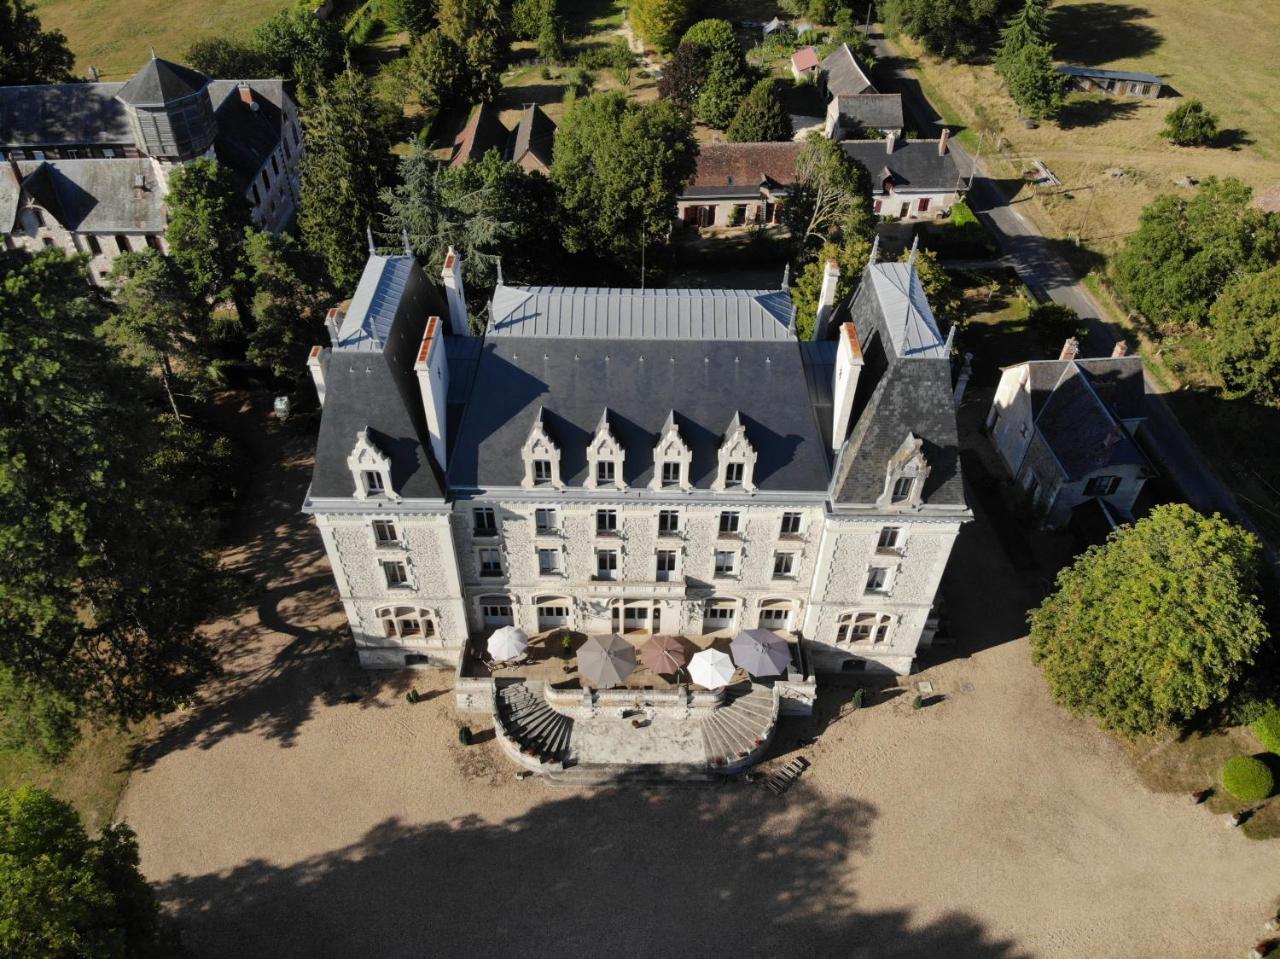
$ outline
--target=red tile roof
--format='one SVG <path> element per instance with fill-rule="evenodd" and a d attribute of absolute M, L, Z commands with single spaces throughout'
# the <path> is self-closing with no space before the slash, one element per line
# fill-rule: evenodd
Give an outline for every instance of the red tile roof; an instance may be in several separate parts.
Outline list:
<path fill-rule="evenodd" d="M 779 184 L 789 184 L 794 178 L 795 161 L 802 144 L 794 141 L 782 142 L 727 144 L 709 144 L 701 146 L 696 173 L 689 187 L 714 187 L 756 185 L 767 179 Z"/>
<path fill-rule="evenodd" d="M 818 67 L 820 62 L 817 52 L 813 46 L 807 46 L 796 51 L 792 58 L 792 64 L 797 71 L 802 72 Z"/>

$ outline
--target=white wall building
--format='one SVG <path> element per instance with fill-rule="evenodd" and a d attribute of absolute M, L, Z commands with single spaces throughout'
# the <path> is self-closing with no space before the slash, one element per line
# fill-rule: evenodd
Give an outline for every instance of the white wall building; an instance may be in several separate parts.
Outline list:
<path fill-rule="evenodd" d="M 497 286 L 483 337 L 470 337 L 459 297 L 451 315 L 410 256 L 372 256 L 347 313 L 333 316 L 331 347 L 314 347 L 309 363 L 324 405 L 313 479 L 304 507 L 321 529 L 362 664 L 373 667 L 455 662 L 468 637 L 511 622 L 533 633 L 565 626 L 588 633 L 651 632 L 695 634 L 760 626 L 800 634 L 816 668 L 909 671 L 918 648 L 932 639 L 931 611 L 956 534 L 968 517 L 960 478 L 949 353 L 910 265 L 872 262 L 848 307 L 833 304 L 834 273 L 826 288 L 822 329 L 836 338 L 797 342 L 788 290 L 651 290 Z M 460 289 L 460 264 L 451 252 L 443 276 L 447 294 Z"/>

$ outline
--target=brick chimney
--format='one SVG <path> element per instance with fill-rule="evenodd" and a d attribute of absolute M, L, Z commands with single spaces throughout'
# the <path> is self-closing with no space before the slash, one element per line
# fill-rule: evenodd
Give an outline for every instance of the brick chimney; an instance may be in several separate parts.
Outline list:
<path fill-rule="evenodd" d="M 457 336 L 467 336 L 471 334 L 467 312 L 464 291 L 461 256 L 450 246 L 447 251 L 442 270 L 442 278 L 448 306 L 450 332 Z"/>
<path fill-rule="evenodd" d="M 824 263 L 822 283 L 820 290 L 815 326 L 812 339 L 816 340 L 826 339 L 828 323 L 836 305 L 836 300 L 840 271 L 838 265 L 834 259 L 829 259 Z"/>
<path fill-rule="evenodd" d="M 938 156 L 944 156 L 948 151 L 948 146 L 950 134 L 949 128 L 943 127 L 938 143 Z"/>
<path fill-rule="evenodd" d="M 428 319 L 414 368 L 419 383 L 432 452 L 442 471 L 447 465 L 447 436 L 446 405 L 449 382 L 442 322 L 440 316 L 432 316 Z"/>
<path fill-rule="evenodd" d="M 891 130 L 886 133 L 885 141 L 886 149 L 886 153 L 891 154 L 894 152 L 896 146 L 897 134 L 895 130 Z"/>
<path fill-rule="evenodd" d="M 237 91 L 242 103 L 252 108 L 254 105 L 254 95 L 251 87 L 243 80 L 237 83 Z"/>
<path fill-rule="evenodd" d="M 1079 350 L 1079 341 L 1073 337 L 1065 340 L 1059 358 L 1060 361 L 1073 360 L 1077 357 Z"/>
<path fill-rule="evenodd" d="M 1128 355 L 1129 349 L 1127 341 L 1123 340 L 1118 340 L 1113 348 L 1111 355 L 1112 358 L 1119 358 Z"/>

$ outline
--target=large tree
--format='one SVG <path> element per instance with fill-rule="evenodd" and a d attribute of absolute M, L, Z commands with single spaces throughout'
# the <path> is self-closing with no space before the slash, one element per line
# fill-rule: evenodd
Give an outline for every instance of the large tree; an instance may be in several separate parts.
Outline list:
<path fill-rule="evenodd" d="M 216 579 L 205 549 L 210 532 L 182 503 L 182 492 L 166 485 L 170 473 L 155 467 L 166 447 L 158 419 L 143 397 L 145 381 L 122 364 L 94 332 L 108 317 L 108 303 L 91 287 L 84 262 L 47 249 L 32 257 L 14 252 L 0 254 L 0 557 L 0 662 L 20 676 L 40 679 L 98 716 L 132 720 L 164 711 L 187 699 L 212 667 L 208 642 L 194 629 L 211 608 Z"/>
<path fill-rule="evenodd" d="M 652 47 L 663 53 L 670 53 L 675 47 L 689 16 L 689 0 L 634 0 L 629 9 L 630 24 L 643 40 Z"/>
<path fill-rule="evenodd" d="M 697 21 L 689 27 L 680 40 L 680 45 L 695 44 L 706 47 L 713 53 L 724 53 L 742 60 L 743 51 L 735 30 L 731 23 L 725 19 L 711 18 Z"/>
<path fill-rule="evenodd" d="M 1021 51 L 1030 46 L 1047 43 L 1049 38 L 1048 27 L 1048 5 L 1046 0 L 1028 0 L 1010 17 L 1000 32 L 1000 40 L 995 59 L 995 69 L 1004 77 L 1009 64 Z"/>
<path fill-rule="evenodd" d="M 60 30 L 43 30 L 32 4 L 23 0 L 0 0 L 0 86 L 53 83 L 72 80 L 71 72 L 75 59 L 67 44 L 67 39 Z"/>
<path fill-rule="evenodd" d="M 500 45 L 506 41 L 506 18 L 500 0 L 440 0 L 437 11 L 437 21 L 440 29 L 460 46 L 465 47 L 470 40 L 480 35 L 486 35 Z"/>
<path fill-rule="evenodd" d="M 809 133 L 796 159 L 794 181 L 781 215 L 799 249 L 818 247 L 828 239 L 837 241 L 863 235 L 869 236 L 875 223 L 871 195 L 871 178 L 865 167 L 846 153 L 837 142 L 831 141 L 818 132 Z"/>
<path fill-rule="evenodd" d="M 1184 102 L 1170 111 L 1160 135 L 1177 146 L 1211 146 L 1218 138 L 1219 134 L 1217 117 L 1207 109 L 1201 101 L 1193 99 Z"/>
<path fill-rule="evenodd" d="M 801 269 L 791 285 L 791 297 L 796 310 L 795 328 L 798 338 L 803 341 L 811 339 L 816 319 L 825 267 L 827 261 L 835 261 L 840 272 L 836 295 L 836 303 L 845 303 L 856 291 L 863 271 L 869 261 L 872 245 L 869 239 L 861 235 L 848 238 L 841 244 L 830 242 L 824 243 L 817 256 Z"/>
<path fill-rule="evenodd" d="M 990 48 L 998 32 L 1001 19 L 1014 4 L 1009 0 L 885 0 L 880 8 L 885 22 L 890 30 L 904 32 L 918 39 L 931 54 L 963 60 L 971 60 Z"/>
<path fill-rule="evenodd" d="M 697 147 L 688 118 L 671 102 L 660 100 L 642 106 L 616 92 L 596 95 L 578 101 L 564 118 L 558 131 L 552 173 L 564 220 L 563 240 L 569 251 L 598 251 L 612 256 L 629 269 L 638 270 L 641 250 L 668 236 L 676 209 L 675 197 L 696 169 Z"/>
<path fill-rule="evenodd" d="M 302 367 L 307 348 L 323 330 L 323 317 L 329 303 L 329 297 L 320 280 L 320 265 L 288 234 L 248 231 L 245 244 L 245 257 L 253 291 L 251 306 L 253 325 L 246 354 L 247 361 L 266 369 L 277 381 L 286 382 L 296 376 Z"/>
<path fill-rule="evenodd" d="M 1004 78 L 1011 97 L 1027 117 L 1037 119 L 1053 117 L 1060 111 L 1064 100 L 1065 77 L 1056 70 L 1053 61 L 1053 49 L 1048 38 L 1048 12 L 1046 0 L 1027 0 L 1001 31 L 1000 43 L 995 60 L 996 71 Z"/>
<path fill-rule="evenodd" d="M 690 111 L 697 100 L 710 72 L 710 50 L 699 44 L 686 42 L 680 45 L 664 69 L 658 84 L 659 96 L 672 101 L 686 111 Z"/>
<path fill-rule="evenodd" d="M 1235 178 L 1207 178 L 1192 196 L 1164 195 L 1157 197 L 1142 213 L 1138 230 L 1132 234 L 1110 264 L 1119 297 L 1162 332 L 1173 333 L 1202 325 L 1211 304 L 1231 276 L 1241 273 L 1262 271 L 1275 262 L 1280 251 L 1280 215 L 1264 213 L 1253 206 L 1251 189 Z"/>
<path fill-rule="evenodd" d="M 346 43 L 336 21 L 319 18 L 310 8 L 300 6 L 281 11 L 259 26 L 254 34 L 255 43 L 272 61 L 275 74 L 292 78 L 296 81 L 303 96 L 309 98 L 342 70 L 346 53 Z"/>
<path fill-rule="evenodd" d="M 1147 733 L 1185 721 L 1223 702 L 1269 636 L 1257 596 L 1261 546 L 1256 536 L 1218 516 L 1207 518 L 1183 503 L 1157 507 L 1148 517 L 1114 532 L 1105 544 L 1088 550 L 1058 576 L 1056 590 L 1030 613 L 1032 656 L 1044 674 L 1054 698 L 1074 712 L 1091 714 L 1106 728 L 1127 734 Z"/>
<path fill-rule="evenodd" d="M 376 223 L 379 192 L 388 180 L 392 164 L 388 117 L 373 94 L 369 80 L 349 69 L 324 88 L 302 115 L 307 147 L 302 160 L 302 185 L 299 223 L 306 246 L 326 263 L 333 285 L 340 289 L 351 285 L 358 279 L 367 255 L 366 231 Z"/>
<path fill-rule="evenodd" d="M 434 27 L 436 5 L 434 0 L 387 0 L 387 9 L 394 25 L 404 30 L 415 40 Z"/>
<path fill-rule="evenodd" d="M 726 133 L 726 139 L 730 142 L 762 142 L 791 140 L 793 133 L 792 125 L 783 100 L 783 83 L 775 78 L 765 78 L 757 83 L 743 100 Z"/>
<path fill-rule="evenodd" d="M 244 257 L 244 236 L 251 223 L 250 209 L 230 170 L 213 159 L 201 158 L 176 168 L 171 175 L 166 201 L 169 209 L 169 224 L 166 236 L 172 257 L 187 279 L 192 293 L 214 305 L 229 301 L 234 303 L 243 325 L 246 320 Z"/>
<path fill-rule="evenodd" d="M 1227 282 L 1209 311 L 1210 342 L 1207 350 L 1213 365 L 1231 393 L 1255 398 L 1273 404 L 1280 401 L 1280 265 L 1262 272 L 1239 275 Z"/>
<path fill-rule="evenodd" d="M 88 837 L 73 807 L 44 791 L 25 788 L 0 792 L 0 955 L 15 957 L 57 957 L 61 959 L 170 959 L 181 952 L 175 933 L 164 924 L 155 895 L 140 872 L 138 847 L 133 832 L 126 824 L 108 824 L 96 838 Z"/>
<path fill-rule="evenodd" d="M 699 120 L 719 129 L 725 129 L 733 119 L 752 85 L 752 75 L 746 70 L 741 55 L 721 51 L 712 53 L 707 77 L 694 104 L 694 113 Z"/>
<path fill-rule="evenodd" d="M 407 60 L 407 68 L 410 87 L 423 107 L 434 112 L 454 101 L 465 101 L 467 84 L 461 47 L 442 31 L 435 29 L 428 32 L 411 45 Z"/>
<path fill-rule="evenodd" d="M 192 42 L 184 55 L 183 60 L 187 65 L 212 77 L 242 77 L 253 78 L 269 76 L 277 72 L 277 61 L 254 40 L 245 41 L 222 37 L 205 37 Z"/>

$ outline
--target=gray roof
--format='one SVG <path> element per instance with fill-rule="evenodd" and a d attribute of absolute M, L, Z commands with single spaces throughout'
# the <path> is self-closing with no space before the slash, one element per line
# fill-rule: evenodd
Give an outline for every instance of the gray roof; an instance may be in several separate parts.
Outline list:
<path fill-rule="evenodd" d="M 820 69 L 825 80 L 827 95 L 833 97 L 864 94 L 877 92 L 875 88 L 859 64 L 847 44 L 843 44 L 822 60 Z"/>
<path fill-rule="evenodd" d="M 791 324 L 794 310 L 787 290 L 629 289 L 552 287 L 519 287 L 500 285 L 494 291 L 487 337 L 526 337 L 694 340 L 767 340 L 795 342 Z"/>
<path fill-rule="evenodd" d="M 35 147 L 68 144 L 112 144 L 133 143 L 124 106 L 115 98 L 124 83 L 64 83 L 26 86 L 0 86 L 0 148 L 30 146 Z"/>
<path fill-rule="evenodd" d="M 116 96 L 125 104 L 136 106 L 160 106 L 196 94 L 209 84 L 210 78 L 196 70 L 168 61 L 153 56 L 119 91 Z"/>
<path fill-rule="evenodd" d="M 949 150 L 939 156 L 939 140 L 900 140 L 891 154 L 886 150 L 886 140 L 863 140 L 842 142 L 841 146 L 845 153 L 860 162 L 871 173 L 874 193 L 881 194 L 886 175 L 891 177 L 896 192 L 954 190 L 963 188 L 963 181 L 953 156 Z"/>
<path fill-rule="evenodd" d="M 718 449 L 734 416 L 738 415 L 758 455 L 753 478 L 761 490 L 820 491 L 827 489 L 829 472 L 826 448 L 811 405 L 797 401 L 796 389 L 806 381 L 798 342 L 707 340 L 693 344 L 687 339 L 579 339 L 570 344 L 550 337 L 489 337 L 483 347 L 472 394 L 449 464 L 449 484 L 463 488 L 518 487 L 525 476 L 521 450 L 539 413 L 549 436 L 561 448 L 561 477 L 568 486 L 581 485 L 587 473 L 586 449 L 607 407 L 611 430 L 625 451 L 623 477 L 629 486 L 645 486 L 652 477 L 653 452 L 665 422 L 672 410 L 681 434 L 692 452 L 691 476 L 694 486 L 708 489 L 716 474 Z"/>
<path fill-rule="evenodd" d="M 16 161 L 23 176 L 22 193 L 57 219 L 62 226 L 74 232 L 103 234 L 139 232 L 162 233 L 167 225 L 164 197 L 149 160 L 118 158 L 40 161 Z M 6 176 L 0 181 L 0 227 L 12 228 L 13 218 L 2 219 L 7 211 L 16 210 L 19 201 L 12 177 Z M 135 177 L 141 177 L 145 185 L 141 190 L 135 186 Z"/>
<path fill-rule="evenodd" d="M 1137 419 L 1145 417 L 1145 389 L 1142 358 L 1137 354 L 1121 357 L 1078 358 L 1069 362 L 1056 359 L 1025 361 L 1027 367 L 1033 415 L 1038 415 L 1070 364 L 1086 373 L 1094 390 L 1111 408 L 1117 417 L 1123 420 Z"/>
<path fill-rule="evenodd" d="M 536 104 L 529 104 L 524 107 L 519 123 L 513 132 L 509 160 L 517 163 L 527 154 L 532 154 L 544 165 L 549 167 L 552 161 L 556 125 L 544 111 Z"/>
<path fill-rule="evenodd" d="M 1084 66 L 1072 65 L 1057 66 L 1057 71 L 1070 76 L 1089 77 L 1130 81 L 1163 85 L 1161 77 L 1147 73 L 1110 70 Z"/>
<path fill-rule="evenodd" d="M 356 289 L 342 320 L 335 346 L 344 350 L 380 351 L 385 348 L 402 308 L 406 304 L 405 294 L 416 262 L 412 256 L 385 256 L 372 253 L 367 261 Z"/>
<path fill-rule="evenodd" d="M 1050 447 L 1069 480 L 1078 481 L 1101 469 L 1116 465 L 1146 465 L 1147 461 L 1123 426 L 1090 384 L 1089 378 L 1076 364 L 1067 362 L 1063 366 L 1062 377 L 1045 402 L 1035 421 L 1036 429 Z"/>
<path fill-rule="evenodd" d="M 949 353 L 932 312 L 918 275 L 907 262 L 878 262 L 866 266 L 863 275 L 863 283 L 876 300 L 875 325 L 890 337 L 897 357 L 905 358 L 946 358 Z M 862 315 L 862 322 L 855 324 L 861 343 L 871 334 L 870 312 Z"/>
<path fill-rule="evenodd" d="M 278 146 L 283 135 L 285 101 L 291 99 L 290 84 L 278 79 L 240 81 L 232 80 L 213 80 L 208 88 L 217 126 L 214 148 L 218 160 L 233 171 L 242 189 L 247 189 L 248 184 Z M 238 87 L 242 82 L 250 86 L 257 110 L 241 100 Z"/>
<path fill-rule="evenodd" d="M 842 117 L 847 117 L 866 129 L 899 130 L 904 126 L 901 94 L 864 93 L 859 95 L 843 95 L 836 98 L 838 111 Z"/>

